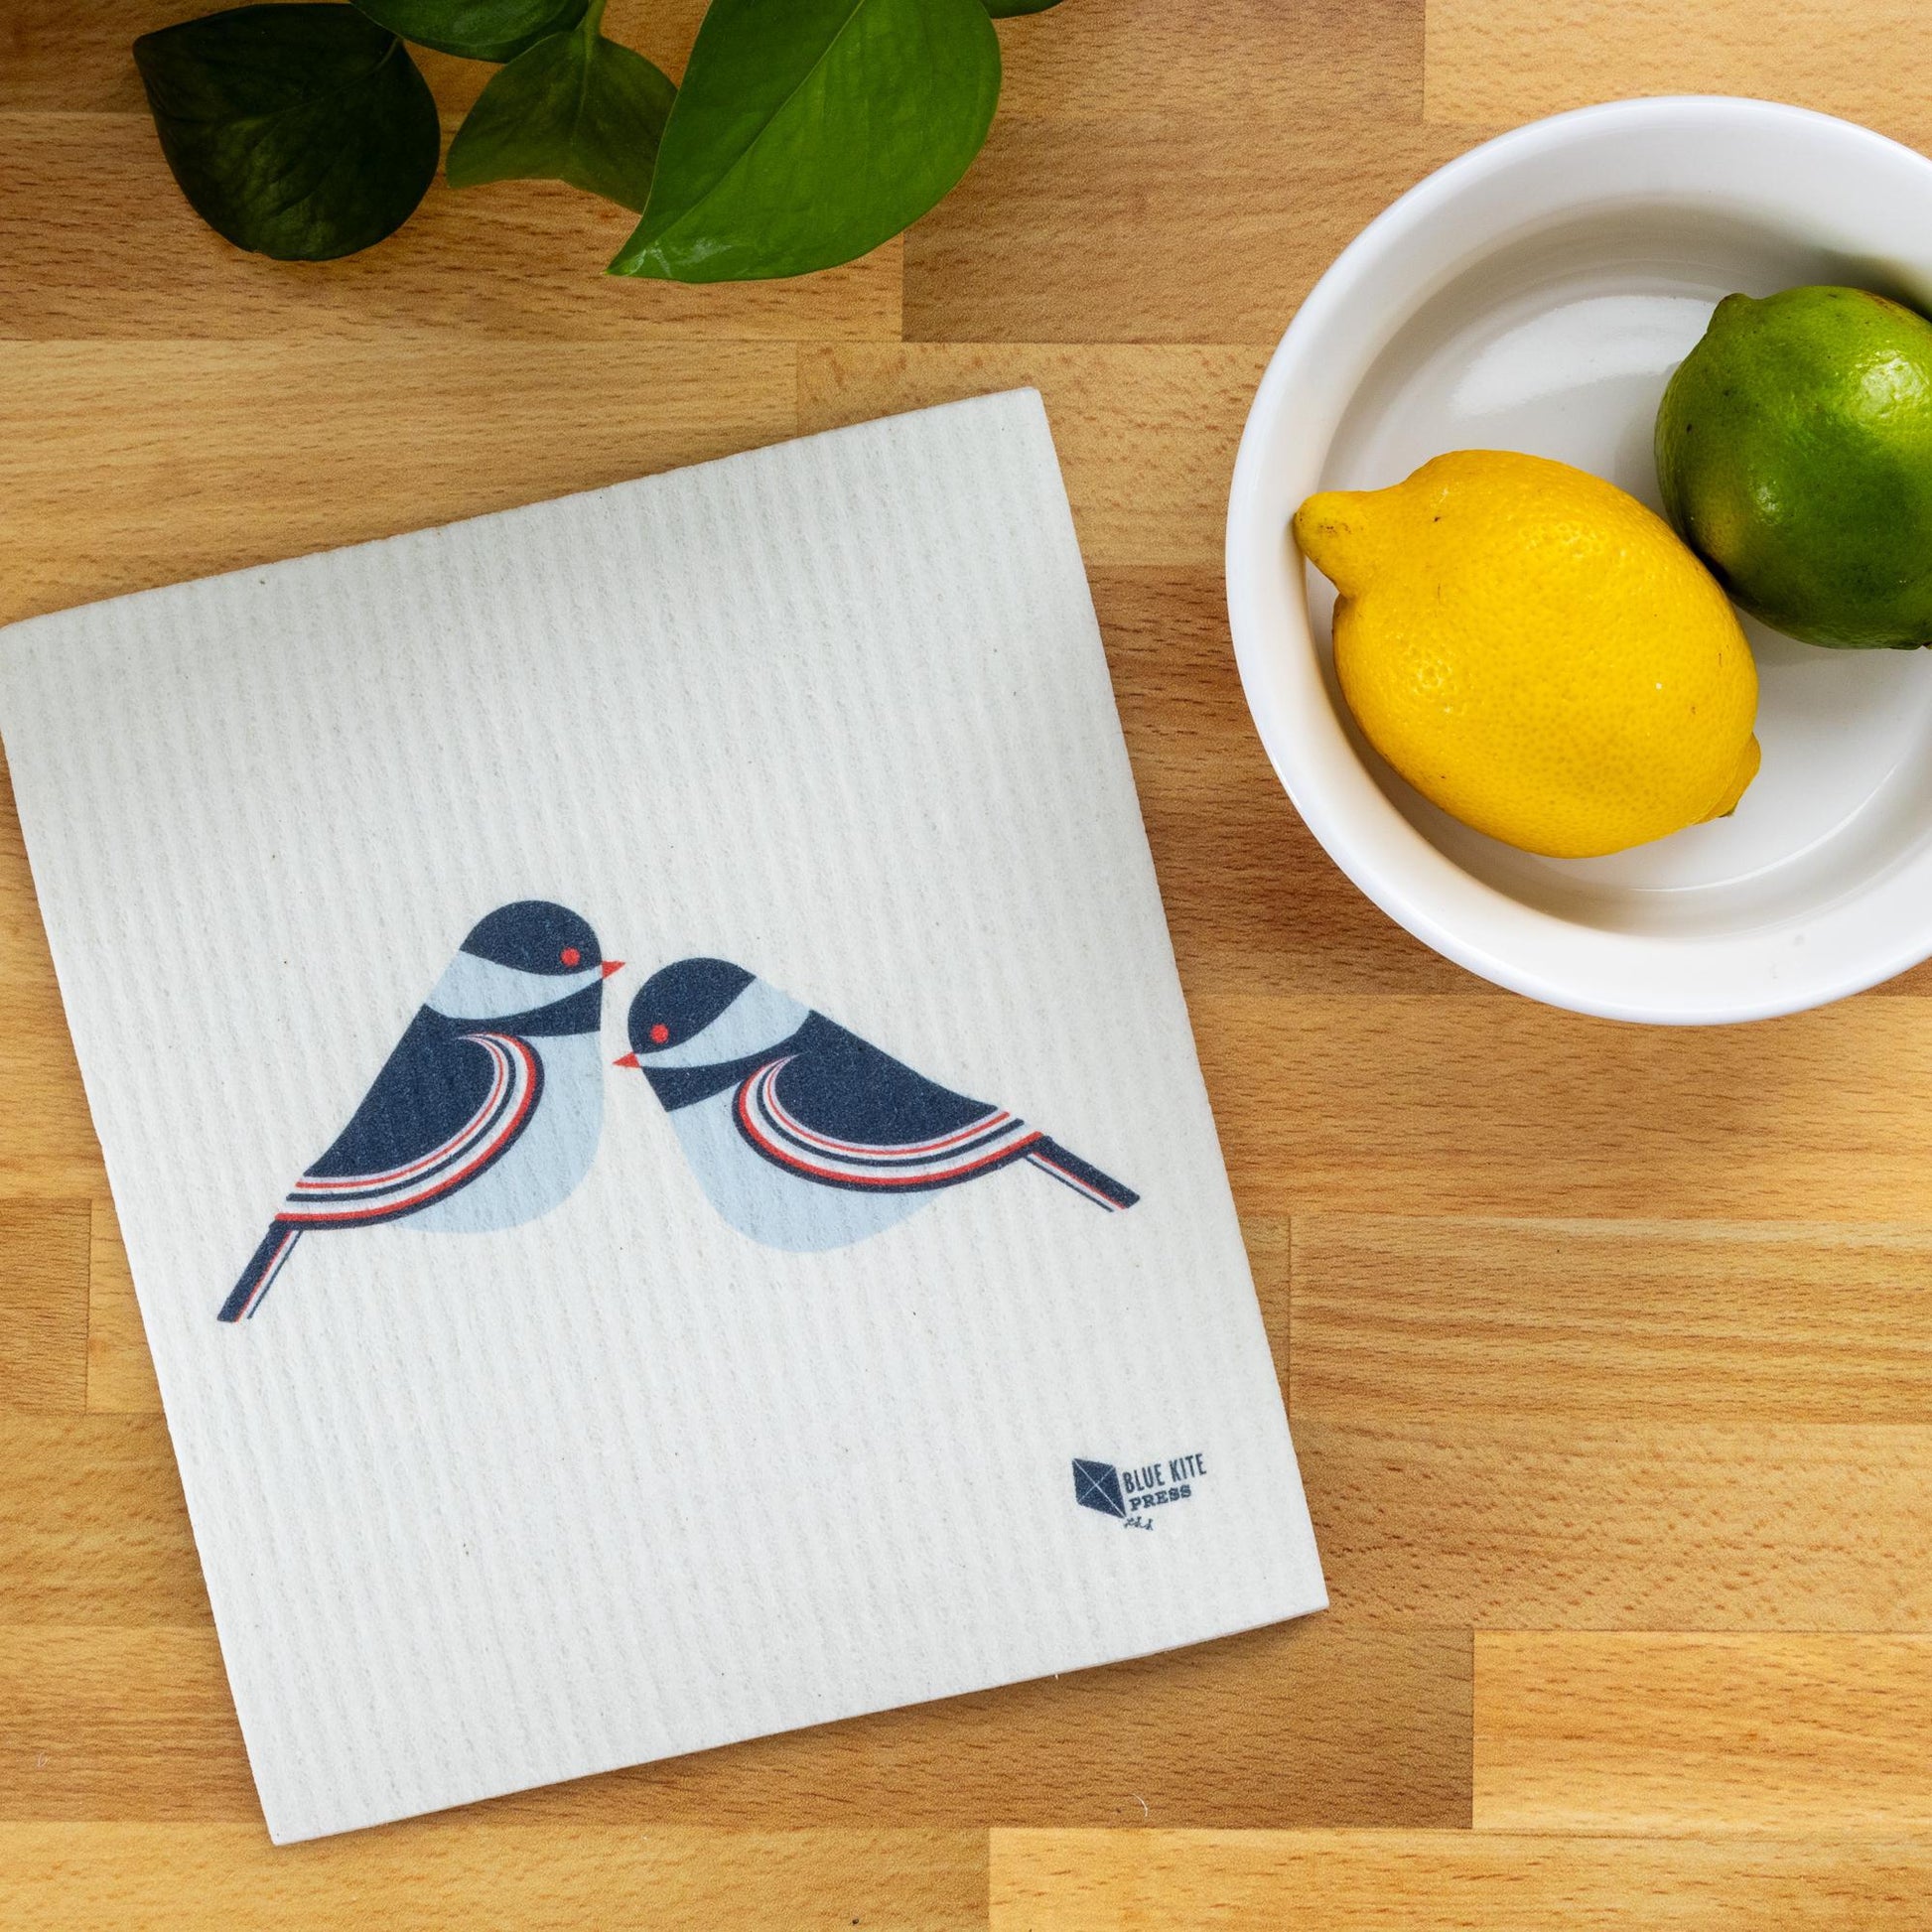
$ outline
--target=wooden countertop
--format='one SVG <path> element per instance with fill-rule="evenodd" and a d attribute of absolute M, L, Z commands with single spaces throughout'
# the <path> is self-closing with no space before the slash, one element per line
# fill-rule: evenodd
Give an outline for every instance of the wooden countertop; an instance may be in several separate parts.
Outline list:
<path fill-rule="evenodd" d="M 126 51 L 136 33 L 198 10 L 191 0 L 12 0 L 0 25 L 0 619 L 525 501 L 939 399 L 1030 380 L 1042 388 L 1063 456 L 1191 1008 L 1293 1418 L 1334 1600 L 1325 1617 L 1170 1657 L 796 1734 L 279 1853 L 262 1834 L 117 1236 L 10 808 L 0 842 L 0 1922 L 30 1927 L 492 1926 L 1165 1928 L 1922 1927 L 1932 1921 L 1932 968 L 1820 1014 L 1727 1032 L 1644 1032 L 1571 1018 L 1492 991 L 1413 943 L 1340 879 L 1280 795 L 1248 726 L 1229 656 L 1218 564 L 1223 497 L 1244 405 L 1294 305 L 1352 232 L 1431 167 L 1501 127 L 1590 98 L 1703 88 L 1801 99 L 1922 142 L 1932 136 L 1932 27 L 1922 6 L 1666 0 L 1080 0 L 1003 28 L 1009 78 L 994 137 L 963 188 L 902 243 L 814 281 L 696 292 L 603 278 L 622 214 L 544 185 L 433 194 L 400 237 L 357 260 L 301 270 L 238 255 L 193 219 L 163 169 Z M 679 69 L 700 1 L 617 2 L 610 29 Z M 445 110 L 461 113 L 480 70 L 428 57 Z"/>

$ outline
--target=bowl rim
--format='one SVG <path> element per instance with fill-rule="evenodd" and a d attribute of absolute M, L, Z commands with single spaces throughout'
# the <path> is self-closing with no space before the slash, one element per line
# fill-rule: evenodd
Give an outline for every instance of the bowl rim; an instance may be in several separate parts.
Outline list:
<path fill-rule="evenodd" d="M 1441 954 L 1494 984 L 1551 1005 L 1617 1021 L 1678 1025 L 1727 1024 L 1805 1011 L 1879 983 L 1932 955 L 1932 890 L 1917 925 L 1829 965 L 1805 939 L 1841 922 L 1860 895 L 1805 911 L 1775 926 L 1716 937 L 1633 933 L 1588 926 L 1527 903 L 1469 875 L 1404 817 L 1357 757 L 1328 698 L 1303 596 L 1298 635 L 1280 636 L 1278 615 L 1261 608 L 1269 569 L 1292 571 L 1300 593 L 1304 563 L 1264 505 L 1266 474 L 1298 387 L 1310 374 L 1308 349 L 1349 312 L 1361 283 L 1417 232 L 1469 193 L 1565 147 L 1667 129 L 1761 137 L 1767 131 L 1828 143 L 1847 159 L 1919 173 L 1932 206 L 1932 160 L 1861 124 L 1806 108 L 1744 96 L 1680 94 L 1611 101 L 1565 111 L 1504 132 L 1443 165 L 1384 208 L 1343 249 L 1304 299 L 1273 352 L 1246 417 L 1229 488 L 1224 565 L 1231 636 L 1244 698 L 1276 775 L 1309 829 L 1345 876 L 1388 915 Z M 1720 992 L 1725 970 L 1759 965 L 1769 928 L 1790 941 L 1748 990 Z M 1653 985 L 1659 953 L 1680 954 L 1684 971 L 1667 988 Z M 1431 292 L 1424 287 L 1388 326 L 1398 327 Z M 1353 803 L 1331 796 L 1323 766 Z M 1348 780 L 1338 759 L 1352 765 L 1360 783 Z M 1307 700 L 1311 675 L 1321 702 Z"/>

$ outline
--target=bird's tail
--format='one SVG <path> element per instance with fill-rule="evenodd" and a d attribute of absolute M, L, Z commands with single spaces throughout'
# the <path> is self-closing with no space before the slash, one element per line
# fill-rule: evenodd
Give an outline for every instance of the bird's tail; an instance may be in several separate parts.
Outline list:
<path fill-rule="evenodd" d="M 1107 1211 L 1119 1211 L 1133 1206 L 1141 1198 L 1137 1193 L 1043 1135 L 1026 1152 L 1028 1161 Z"/>
<path fill-rule="evenodd" d="M 218 1319 L 224 1322 L 235 1322 L 254 1313 L 303 1232 L 300 1227 L 277 1221 L 272 1223 L 219 1311 Z"/>

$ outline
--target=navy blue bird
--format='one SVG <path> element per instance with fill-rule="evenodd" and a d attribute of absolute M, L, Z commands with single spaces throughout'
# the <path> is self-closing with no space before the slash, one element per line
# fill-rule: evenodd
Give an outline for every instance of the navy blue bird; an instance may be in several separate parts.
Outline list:
<path fill-rule="evenodd" d="M 692 957 L 661 969 L 638 991 L 627 1014 L 631 1049 L 617 1064 L 641 1069 L 669 1116 L 691 1167 L 717 1209 L 737 1230 L 768 1246 L 799 1252 L 832 1249 L 865 1238 L 906 1217 L 940 1191 L 1024 1161 L 1109 1212 L 1132 1206 L 1140 1196 L 1010 1112 L 942 1087 L 736 964 Z"/>
<path fill-rule="evenodd" d="M 481 1232 L 516 1226 L 560 1204 L 587 1173 L 601 1133 L 603 1072 L 599 1041 L 604 981 L 623 963 L 604 960 L 590 924 L 562 905 L 536 900 L 503 904 L 474 926 L 340 1136 L 291 1188 L 218 1314 L 227 1323 L 253 1314 L 304 1234 L 318 1230 L 347 1230 L 406 1219 L 418 1230 Z"/>

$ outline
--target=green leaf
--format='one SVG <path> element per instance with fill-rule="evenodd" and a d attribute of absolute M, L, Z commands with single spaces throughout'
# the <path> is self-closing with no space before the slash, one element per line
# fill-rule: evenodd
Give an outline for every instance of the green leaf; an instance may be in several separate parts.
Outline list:
<path fill-rule="evenodd" d="M 1006 18 L 1038 13 L 1058 4 L 1058 0 L 982 0 L 986 10 L 993 18 Z"/>
<path fill-rule="evenodd" d="M 280 259 L 325 260 L 354 252 L 386 237 L 412 213 L 435 175 L 441 142 L 437 110 L 429 88 L 400 42 L 347 5 L 255 5 L 188 22 L 138 38 L 133 49 L 167 162 L 190 203 L 208 224 L 239 247 Z"/>
<path fill-rule="evenodd" d="M 405 39 L 447 54 L 495 63 L 511 61 L 546 37 L 573 27 L 586 12 L 587 0 L 355 0 L 355 4 L 372 20 Z"/>
<path fill-rule="evenodd" d="M 661 134 L 677 90 L 646 58 L 592 33 L 572 32 L 544 39 L 492 76 L 454 139 L 445 168 L 449 181 L 459 189 L 506 179 L 558 179 L 637 211 L 645 205 Z"/>
<path fill-rule="evenodd" d="M 797 275 L 854 259 L 896 234 L 937 203 L 961 177 L 985 139 L 1001 84 L 998 39 L 981 0 L 712 0 L 663 135 L 644 218 L 613 263 L 613 272 L 697 282 Z"/>

